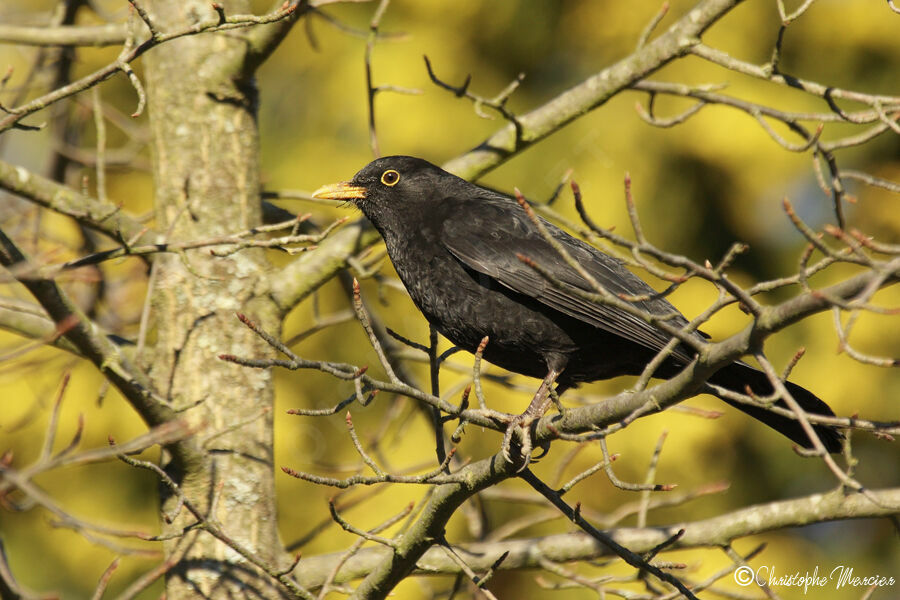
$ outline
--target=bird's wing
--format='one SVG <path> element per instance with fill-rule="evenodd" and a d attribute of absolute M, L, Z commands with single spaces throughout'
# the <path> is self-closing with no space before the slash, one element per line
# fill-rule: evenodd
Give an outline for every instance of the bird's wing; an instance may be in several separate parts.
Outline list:
<path fill-rule="evenodd" d="M 474 199 L 469 209 L 464 211 L 466 218 L 444 218 L 440 240 L 450 253 L 470 269 L 490 277 L 511 290 L 534 298 L 548 307 L 654 350 L 660 350 L 671 337 L 657 327 L 636 316 L 610 305 L 590 301 L 578 292 L 593 292 L 592 287 L 542 236 L 515 201 L 504 197 L 488 197 Z M 586 271 L 612 294 L 630 297 L 643 296 L 648 298 L 632 303 L 638 308 L 655 315 L 674 315 L 667 321 L 678 328 L 688 323 L 685 318 L 651 287 L 627 269 L 620 260 L 605 254 L 545 221 L 550 233 Z M 552 276 L 559 284 L 553 284 L 537 271 L 523 263 L 517 255 L 531 259 Z M 686 363 L 691 358 L 680 347 L 674 354 Z"/>

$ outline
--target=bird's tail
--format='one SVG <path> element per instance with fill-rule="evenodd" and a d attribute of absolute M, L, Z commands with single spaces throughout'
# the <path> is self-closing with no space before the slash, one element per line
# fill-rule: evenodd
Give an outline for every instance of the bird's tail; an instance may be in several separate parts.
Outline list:
<path fill-rule="evenodd" d="M 774 391 L 772 384 L 764 373 L 744 363 L 734 363 L 720 370 L 710 378 L 709 382 L 739 393 L 746 393 L 747 385 L 757 397 L 771 396 Z M 727 403 L 779 432 L 804 448 L 813 448 L 812 443 L 799 421 L 778 414 L 765 408 L 722 398 Z M 803 410 L 808 413 L 826 416 L 835 416 L 829 406 L 809 391 L 793 383 L 786 382 L 787 389 Z M 814 430 L 829 453 L 841 452 L 843 436 L 835 427 L 824 425 L 813 425 Z M 773 406 L 788 408 L 783 400 L 778 400 Z"/>

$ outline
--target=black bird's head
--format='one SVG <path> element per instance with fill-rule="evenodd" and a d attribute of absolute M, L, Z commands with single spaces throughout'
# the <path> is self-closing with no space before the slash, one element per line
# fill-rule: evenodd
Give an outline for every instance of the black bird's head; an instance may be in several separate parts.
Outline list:
<path fill-rule="evenodd" d="M 426 214 L 432 205 L 460 186 L 471 186 L 468 182 L 424 160 L 408 156 L 389 156 L 374 160 L 358 172 L 350 181 L 323 186 L 313 193 L 315 198 L 346 200 L 357 206 L 380 231 L 399 221 L 414 221 L 416 216 Z"/>

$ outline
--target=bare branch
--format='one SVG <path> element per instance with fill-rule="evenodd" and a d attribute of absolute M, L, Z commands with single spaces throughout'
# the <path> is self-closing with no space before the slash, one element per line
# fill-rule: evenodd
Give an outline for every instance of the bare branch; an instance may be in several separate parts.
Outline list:
<path fill-rule="evenodd" d="M 686 532 L 670 549 L 680 549 L 729 545 L 735 540 L 765 532 L 837 520 L 888 517 L 900 509 L 900 488 L 872 491 L 879 504 L 874 504 L 860 494 L 845 494 L 840 490 L 751 506 L 707 519 L 645 529 L 620 527 L 608 533 L 619 544 L 641 554 L 658 546 L 682 528 Z M 509 553 L 499 570 L 511 570 L 540 567 L 540 558 L 559 563 L 597 559 L 614 555 L 610 550 L 585 533 L 579 532 L 487 543 L 470 543 L 463 545 L 469 567 L 476 570 L 488 569 L 498 555 Z M 364 577 L 390 556 L 386 548 L 363 549 L 345 563 L 334 580 L 340 582 Z M 340 555 L 330 554 L 304 558 L 307 569 L 299 577 L 299 583 L 314 589 L 321 583 L 323 575 Z M 459 567 L 439 548 L 431 548 L 419 560 L 419 573 L 428 574 L 459 573 Z"/>
<path fill-rule="evenodd" d="M 56 323 L 72 323 L 65 335 L 123 394 L 150 425 L 159 425 L 174 419 L 174 413 L 160 398 L 147 377 L 141 370 L 134 368 L 117 347 L 104 336 L 99 334 L 91 322 L 83 313 L 54 282 L 43 279 L 22 278 L 20 282 L 25 285 Z M 0 230 L 0 263 L 12 270 L 22 269 L 27 271 L 33 268 L 29 260 L 5 234 Z"/>
<path fill-rule="evenodd" d="M 291 0 L 287 2 L 276 0 L 269 13 L 275 13 L 280 10 L 289 11 L 286 17 L 267 24 L 263 24 L 252 29 L 245 37 L 248 43 L 249 54 L 245 59 L 244 71 L 251 74 L 266 61 L 292 29 L 294 24 L 316 3 L 303 0 Z"/>
<path fill-rule="evenodd" d="M 138 221 L 124 213 L 119 206 L 108 202 L 103 202 L 80 193 L 69 187 L 62 185 L 26 169 L 0 161 L 0 188 L 25 198 L 40 206 L 71 217 L 84 226 L 101 232 L 119 241 L 131 240 L 135 243 L 151 243 L 157 235 Z"/>
<path fill-rule="evenodd" d="M 364 219 L 346 225 L 339 231 L 319 245 L 316 252 L 304 254 L 281 270 L 280 274 L 272 283 L 273 296 L 283 311 L 287 311 L 312 293 L 327 281 L 331 280 L 338 271 L 347 267 L 352 256 L 380 240 L 377 233 Z"/>
<path fill-rule="evenodd" d="M 900 105 L 900 97 L 895 96 L 877 95 L 866 94 L 844 89 L 827 86 L 814 82 L 784 75 L 734 58 L 726 53 L 702 44 L 696 44 L 689 50 L 692 54 L 732 71 L 745 74 L 756 78 L 791 87 L 797 88 L 811 94 L 825 99 L 833 104 L 833 99 L 843 99 L 855 101 L 872 106 L 879 102 L 882 106 L 895 106 Z M 838 108 L 835 113 L 840 115 L 846 120 L 853 122 L 851 118 Z M 832 105 L 833 110 L 837 107 Z"/>
<path fill-rule="evenodd" d="M 297 5 L 289 5 L 263 16 L 241 15 L 227 17 L 224 21 L 217 18 L 198 22 L 182 30 L 165 33 L 158 32 L 147 40 L 132 47 L 125 46 L 116 60 L 69 84 L 55 89 L 23 105 L 6 109 L 7 116 L 0 119 L 0 132 L 13 128 L 25 117 L 45 108 L 58 101 L 88 89 L 108 79 L 120 71 L 127 71 L 126 65 L 134 60 L 150 49 L 162 43 L 185 36 L 208 32 L 218 32 L 272 23 L 288 18 L 295 12 Z"/>
<path fill-rule="evenodd" d="M 50 46 L 93 46 L 97 47 L 123 44 L 128 36 L 126 25 L 121 24 L 109 24 L 92 26 L 78 25 L 65 25 L 46 27 L 35 27 L 22 25 L 0 24 L 0 42 L 25 45 Z"/>
<path fill-rule="evenodd" d="M 689 52 L 691 47 L 698 43 L 700 35 L 737 4 L 737 0 L 703 0 L 661 35 L 628 57 L 592 76 L 538 108 L 516 118 L 521 125 L 521 132 L 512 123 L 500 129 L 471 151 L 444 164 L 445 169 L 467 179 L 474 179 L 499 165 L 524 149 L 554 132 L 585 113 L 601 105 L 613 96 L 673 60 Z"/>
<path fill-rule="evenodd" d="M 661 580 L 673 586 L 686 598 L 697 600 L 696 596 L 679 580 L 669 573 L 663 571 L 629 549 L 615 541 L 611 536 L 597 529 L 582 517 L 578 508 L 574 509 L 562 500 L 560 496 L 537 478 L 527 467 L 518 475 L 540 493 L 577 525 L 589 535 L 621 558 L 630 565 L 641 570 L 645 570 Z M 659 544 L 650 550 L 655 549 Z"/>

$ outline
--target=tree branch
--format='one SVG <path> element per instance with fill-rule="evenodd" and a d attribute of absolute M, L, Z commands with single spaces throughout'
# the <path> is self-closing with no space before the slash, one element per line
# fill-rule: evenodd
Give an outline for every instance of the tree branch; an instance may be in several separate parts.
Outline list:
<path fill-rule="evenodd" d="M 720 18 L 738 4 L 741 0 L 702 0 L 663 34 L 624 59 L 592 76 L 538 108 L 518 118 L 520 133 L 518 144 L 516 127 L 512 124 L 506 125 L 472 150 L 446 163 L 443 168 L 465 179 L 475 179 L 504 162 L 514 155 L 558 130 L 567 124 L 604 103 L 616 94 L 675 59 L 689 53 L 692 47 L 700 43 L 699 36 Z"/>
<path fill-rule="evenodd" d="M 789 75 L 785 75 L 764 66 L 759 66 L 734 58 L 719 50 L 702 44 L 697 44 L 691 48 L 690 52 L 699 57 L 729 70 L 778 84 L 796 88 L 824 99 L 832 105 L 835 98 L 850 100 L 873 106 L 877 104 L 886 105 L 895 105 L 900 103 L 900 96 L 874 95 L 823 85 L 813 81 L 799 79 Z M 833 106 L 837 114 L 842 114 L 841 110 Z"/>
<path fill-rule="evenodd" d="M 0 302 L 0 328 L 29 340 L 43 340 L 49 344 L 77 355 L 81 356 L 79 350 L 64 336 L 58 335 L 59 331 L 56 325 L 39 306 L 3 298 Z"/>
<path fill-rule="evenodd" d="M 283 269 L 272 284 L 272 295 L 282 311 L 286 312 L 335 276 L 338 271 L 347 267 L 350 258 L 365 248 L 379 241 L 380 237 L 367 221 L 361 220 L 346 225 L 324 240 L 315 251 L 303 254 Z"/>
<path fill-rule="evenodd" d="M 744 537 L 782 529 L 839 520 L 888 517 L 900 514 L 900 487 L 871 492 L 879 503 L 873 503 L 861 494 L 845 495 L 841 490 L 751 506 L 704 520 L 679 523 L 663 527 L 619 528 L 607 532 L 616 542 L 636 553 L 647 552 L 665 541 L 682 528 L 686 532 L 668 550 L 722 546 Z M 584 533 L 578 532 L 539 537 L 484 543 L 458 544 L 454 548 L 473 570 L 489 569 L 500 554 L 509 553 L 499 568 L 503 570 L 517 570 L 541 567 L 540 561 L 567 562 L 582 561 L 614 556 L 611 550 Z M 368 576 L 389 556 L 390 549 L 380 547 L 364 548 L 347 560 L 337 573 L 334 582 L 344 582 Z M 297 574 L 298 583 L 307 588 L 319 587 L 343 553 L 305 557 Z M 417 563 L 416 574 L 455 574 L 461 570 L 439 546 L 426 551 Z"/>
<path fill-rule="evenodd" d="M 122 51 L 115 60 L 72 83 L 55 89 L 21 106 L 5 109 L 7 115 L 0 119 L 0 132 L 16 127 L 22 127 L 19 123 L 23 118 L 45 108 L 58 101 L 76 94 L 108 79 L 121 70 L 131 77 L 129 64 L 151 48 L 174 39 L 206 32 L 218 32 L 258 25 L 270 24 L 289 17 L 294 13 L 297 5 L 288 5 L 264 16 L 240 15 L 210 19 L 197 22 L 186 28 L 172 32 L 153 32 L 152 27 L 150 38 L 136 45 L 126 43 Z"/>
<path fill-rule="evenodd" d="M 127 241 L 131 243 L 153 243 L 158 235 L 149 229 L 122 211 L 120 207 L 110 202 L 104 202 L 82 194 L 67 186 L 60 184 L 28 170 L 23 167 L 15 166 L 0 160 L 0 188 L 29 200 L 40 206 L 71 217 L 84 226 L 98 231 L 121 242 Z"/>
<path fill-rule="evenodd" d="M 658 412 L 696 393 L 702 383 L 714 372 L 738 359 L 747 353 L 767 336 L 811 315 L 828 310 L 833 306 L 829 297 L 850 299 L 866 289 L 871 283 L 883 277 L 877 271 L 867 271 L 819 291 L 815 290 L 798 296 L 773 307 L 766 307 L 759 318 L 742 331 L 723 341 L 707 345 L 699 360 L 684 368 L 678 375 L 651 388 L 637 393 L 627 391 L 595 404 L 571 408 L 561 415 L 546 415 L 538 423 L 534 439 L 535 446 L 553 439 L 560 434 L 575 434 L 622 423 L 637 411 L 645 409 L 647 414 Z M 889 276 L 884 283 L 885 287 L 900 280 L 900 259 L 893 259 L 886 267 Z"/>
<path fill-rule="evenodd" d="M 300 17 L 306 13 L 309 7 L 307 0 L 293 0 L 287 5 L 294 10 L 286 17 L 273 23 L 262 25 L 251 30 L 244 38 L 247 42 L 248 50 L 245 60 L 244 67 L 245 74 L 251 74 L 256 71 L 275 50 L 291 30 Z M 281 9 L 286 9 L 283 1 L 278 0 L 271 9 L 273 13 Z"/>
<path fill-rule="evenodd" d="M 158 398 L 151 383 L 144 373 L 130 364 L 117 347 L 106 336 L 99 333 L 98 329 L 70 299 L 56 283 L 50 280 L 21 277 L 20 281 L 40 303 L 54 322 L 65 330 L 64 336 L 116 386 L 146 422 L 152 426 L 161 425 L 175 418 L 175 413 Z M 21 268 L 27 273 L 32 267 L 29 260 L 7 235 L 0 229 L 0 262 L 14 274 Z"/>
<path fill-rule="evenodd" d="M 418 519 L 406 533 L 397 540 L 397 546 L 377 560 L 364 580 L 353 593 L 351 598 L 377 599 L 386 597 L 402 579 L 414 571 L 419 560 L 437 540 L 443 539 L 446 523 L 464 501 L 479 491 L 515 475 L 516 470 L 514 465 L 506 461 L 501 452 L 491 457 L 477 462 L 464 468 L 466 483 L 438 486 Z"/>
<path fill-rule="evenodd" d="M 42 46 L 91 46 L 98 47 L 122 44 L 126 41 L 128 34 L 125 24 L 110 24 L 91 26 L 77 25 L 64 25 L 53 27 L 40 27 L 20 25 L 0 24 L 0 43 Z"/>

